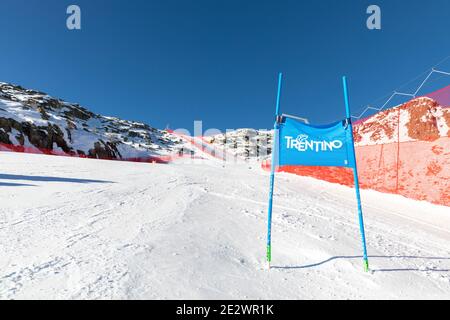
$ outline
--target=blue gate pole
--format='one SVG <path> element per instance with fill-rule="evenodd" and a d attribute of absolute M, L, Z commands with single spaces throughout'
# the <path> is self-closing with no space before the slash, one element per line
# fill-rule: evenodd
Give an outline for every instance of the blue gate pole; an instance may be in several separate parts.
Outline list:
<path fill-rule="evenodd" d="M 353 131 L 352 126 L 348 92 L 347 81 L 345 75 L 342 80 L 343 82 L 344 95 L 346 110 L 346 114 L 348 122 L 350 133 L 349 134 L 352 146 L 351 149 L 351 155 L 354 164 L 353 169 L 354 181 L 356 193 L 358 208 L 359 226 L 362 239 L 364 265 L 364 269 L 367 273 L 369 270 L 369 265 L 367 251 L 364 224 L 362 209 L 360 193 L 358 174 L 354 144 Z"/>
<path fill-rule="evenodd" d="M 279 73 L 278 82 L 278 89 L 276 105 L 276 120 L 274 126 L 273 144 L 272 148 L 271 161 L 270 186 L 269 198 L 268 209 L 268 221 L 267 244 L 267 260 L 269 269 L 270 269 L 271 257 L 271 235 L 272 215 L 273 199 L 273 195 L 275 175 L 275 168 L 277 160 L 279 133 L 279 121 L 278 121 L 280 105 L 281 90 L 282 84 L 282 73 Z"/>

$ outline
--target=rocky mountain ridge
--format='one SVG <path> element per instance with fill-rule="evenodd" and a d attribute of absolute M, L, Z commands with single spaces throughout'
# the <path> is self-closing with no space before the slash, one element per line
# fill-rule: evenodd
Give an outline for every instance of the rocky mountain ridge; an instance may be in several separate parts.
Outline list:
<path fill-rule="evenodd" d="M 113 117 L 109 117 L 96 114 L 78 104 L 66 102 L 60 99 L 54 98 L 42 92 L 26 89 L 20 86 L 6 83 L 0 83 L 0 143 L 4 146 L 21 146 L 46 151 L 59 151 L 66 154 L 84 156 L 103 159 L 123 159 L 166 155 L 187 147 L 184 141 L 166 131 L 156 129 L 144 123 L 123 120 Z"/>

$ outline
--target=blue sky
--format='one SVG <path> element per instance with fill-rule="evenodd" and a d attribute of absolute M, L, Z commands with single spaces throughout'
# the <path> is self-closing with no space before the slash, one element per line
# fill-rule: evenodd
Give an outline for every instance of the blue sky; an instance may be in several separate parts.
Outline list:
<path fill-rule="evenodd" d="M 283 71 L 285 80 L 281 107 L 283 112 L 308 117 L 312 123 L 326 123 L 344 117 L 344 109 L 341 88 L 341 76 L 345 74 L 349 80 L 352 107 L 355 113 L 363 106 L 387 95 L 450 55 L 450 2 L 446 0 L 408 1 L 404 0 L 374 1 L 353 0 L 339 1 L 231 0 L 130 0 L 126 1 L 84 0 L 2 0 L 0 14 L 1 39 L 0 44 L 0 80 L 40 90 L 69 101 L 79 103 L 97 113 L 146 122 L 157 127 L 186 128 L 192 130 L 194 120 L 203 120 L 205 128 L 236 128 L 243 127 L 268 128 L 272 126 L 278 72 Z M 69 31 L 66 27 L 66 7 L 71 4 L 80 5 L 82 12 L 82 31 Z M 380 5 L 382 12 L 382 30 L 371 31 L 366 28 L 366 8 L 371 4 Z M 423 93 L 437 89 L 449 83 L 449 79 L 436 76 L 424 89 Z M 401 89 L 408 90 L 418 84 L 419 78 Z M 450 71 L 449 59 L 438 67 Z"/>

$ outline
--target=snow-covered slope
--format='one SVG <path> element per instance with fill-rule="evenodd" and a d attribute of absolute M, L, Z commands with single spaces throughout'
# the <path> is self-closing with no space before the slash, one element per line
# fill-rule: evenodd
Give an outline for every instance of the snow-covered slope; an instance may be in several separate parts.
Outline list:
<path fill-rule="evenodd" d="M 450 217 L 448 208 L 371 191 L 362 191 L 368 246 L 372 273 L 363 273 L 354 189 L 296 175 L 282 174 L 277 175 L 274 205 L 273 246 L 273 269 L 267 270 L 265 262 L 265 249 L 268 173 L 239 164 L 227 165 L 213 161 L 159 165 L 0 152 L 1 169 L 0 178 L 0 298 L 83 298 L 104 299 L 119 298 L 160 299 L 271 298 L 344 299 L 365 298 L 388 299 L 410 298 L 429 299 L 450 299 Z"/>
<path fill-rule="evenodd" d="M 28 90 L 18 86 L 4 83 L 0 83 L 0 143 L 4 145 L 31 147 L 46 151 L 58 151 L 70 154 L 106 159 L 126 159 L 140 157 L 158 156 L 173 153 L 184 147 L 181 139 L 167 132 L 153 128 L 145 124 L 95 114 L 77 104 L 69 103 L 34 90 Z"/>

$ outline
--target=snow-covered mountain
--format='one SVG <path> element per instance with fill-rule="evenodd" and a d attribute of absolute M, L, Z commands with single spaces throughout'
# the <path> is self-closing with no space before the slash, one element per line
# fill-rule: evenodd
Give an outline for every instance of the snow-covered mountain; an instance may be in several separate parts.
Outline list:
<path fill-rule="evenodd" d="M 420 141 L 434 141 L 442 137 L 450 137 L 450 109 L 440 105 L 438 102 L 428 97 L 420 97 L 409 101 L 396 107 L 382 111 L 370 117 L 356 123 L 354 127 L 354 132 L 355 142 L 357 146 L 381 144 L 397 142 Z"/>
<path fill-rule="evenodd" d="M 28 147 L 46 151 L 58 151 L 68 154 L 105 159 L 125 159 L 166 155 L 173 153 L 182 148 L 186 148 L 184 141 L 178 137 L 167 132 L 153 128 L 146 124 L 96 114 L 77 104 L 66 102 L 38 91 L 25 89 L 19 86 L 0 82 L 0 143 L 6 146 L 10 145 Z"/>
<path fill-rule="evenodd" d="M 226 133 L 217 135 L 204 137 L 205 141 L 227 151 L 228 153 L 239 156 L 246 159 L 251 158 L 264 158 L 271 153 L 272 137 L 272 131 L 266 130 L 244 129 L 239 129 L 234 131 L 230 131 Z"/>

